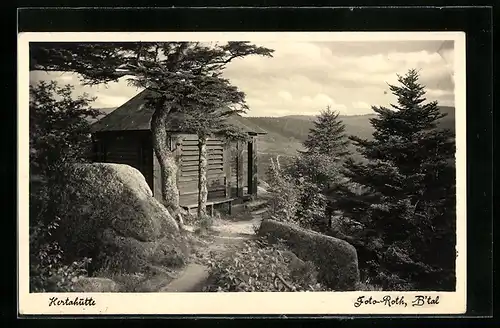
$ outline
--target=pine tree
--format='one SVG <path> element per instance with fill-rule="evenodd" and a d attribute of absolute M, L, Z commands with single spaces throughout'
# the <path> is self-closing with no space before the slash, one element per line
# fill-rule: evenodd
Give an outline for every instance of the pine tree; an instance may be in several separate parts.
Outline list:
<path fill-rule="evenodd" d="M 360 259 L 360 264 L 366 268 L 368 275 L 388 289 L 454 290 L 455 250 L 455 178 L 454 155 L 455 151 L 454 136 L 450 130 L 438 129 L 438 120 L 446 115 L 440 113 L 437 101 L 425 102 L 425 87 L 418 82 L 419 76 L 417 70 L 409 70 L 405 76 L 398 76 L 399 85 L 390 85 L 390 89 L 397 98 L 397 104 L 391 104 L 392 108 L 372 107 L 378 115 L 370 121 L 375 130 L 371 140 L 349 137 L 369 163 L 357 162 L 351 159 L 345 163 L 346 174 L 351 184 L 362 187 L 355 192 L 344 185 L 341 189 L 343 196 L 337 200 L 337 205 L 346 215 L 364 224 L 365 228 L 360 244 L 370 250 L 368 258 Z"/>
<path fill-rule="evenodd" d="M 322 192 L 327 192 L 330 187 L 339 180 L 339 167 L 338 163 L 344 161 L 349 153 L 348 147 L 349 141 L 345 131 L 345 126 L 343 122 L 338 119 L 338 113 L 328 108 L 321 112 L 314 122 L 314 127 L 310 129 L 307 139 L 303 143 L 305 151 L 299 151 L 299 155 L 294 162 L 291 169 L 294 175 L 298 178 L 303 178 L 312 183 L 316 184 Z"/>
<path fill-rule="evenodd" d="M 306 153 L 313 154 L 320 154 L 328 156 L 333 161 L 338 161 L 340 160 L 349 153 L 347 149 L 349 142 L 345 133 L 345 126 L 342 121 L 338 119 L 339 113 L 334 111 L 328 106 L 326 110 L 322 111 L 314 122 L 314 127 L 310 129 L 307 139 L 305 140 L 303 144 L 306 149 Z"/>
<path fill-rule="evenodd" d="M 296 215 L 299 222 L 303 222 L 306 227 L 323 232 L 328 229 L 328 219 L 325 219 L 328 201 L 326 196 L 334 185 L 339 182 L 341 176 L 339 170 L 339 163 L 342 162 L 349 153 L 348 149 L 349 141 L 345 132 L 345 126 L 342 121 L 338 119 L 338 113 L 328 108 L 321 112 L 314 122 L 314 127 L 310 129 L 307 139 L 303 143 L 305 151 L 300 152 L 293 162 L 290 168 L 291 176 L 295 177 L 297 181 L 301 181 L 300 186 L 301 194 L 299 200 L 299 204 Z"/>
<path fill-rule="evenodd" d="M 217 107 L 219 103 L 245 104 L 245 95 L 228 80 L 222 77 L 223 69 L 233 60 L 252 55 L 271 57 L 274 50 L 263 47 L 256 46 L 248 42 L 240 41 L 221 44 L 206 44 L 199 42 L 133 42 L 111 43 L 30 43 L 30 70 L 74 72 L 79 74 L 83 84 L 93 85 L 106 83 L 126 78 L 130 84 L 151 92 L 146 105 L 154 111 L 151 121 L 151 127 L 153 138 L 153 148 L 161 169 L 162 191 L 163 202 L 174 217 L 178 217 L 180 213 L 179 196 L 176 178 L 178 168 L 174 154 L 167 145 L 168 135 L 167 124 L 171 118 L 187 109 L 203 110 Z M 190 106 L 184 106 L 187 102 Z"/>

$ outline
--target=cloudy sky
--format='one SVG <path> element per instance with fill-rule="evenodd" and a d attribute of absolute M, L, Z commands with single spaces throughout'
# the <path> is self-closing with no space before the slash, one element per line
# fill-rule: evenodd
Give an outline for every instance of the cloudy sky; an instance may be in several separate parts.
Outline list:
<path fill-rule="evenodd" d="M 385 106 L 396 100 L 390 92 L 387 83 L 396 83 L 397 74 L 403 74 L 410 68 L 420 69 L 421 83 L 427 86 L 427 100 L 437 100 L 442 105 L 454 106 L 453 60 L 454 56 L 453 41 L 438 41 L 428 41 L 314 42 L 256 42 L 254 43 L 274 49 L 273 58 L 248 57 L 231 62 L 224 75 L 246 93 L 249 107 L 248 116 L 257 116 L 312 115 L 329 106 L 338 111 L 343 115 L 355 115 L 371 113 L 370 105 Z M 32 72 L 30 76 L 30 82 L 54 79 L 66 84 L 74 84 L 76 93 L 80 94 L 84 92 L 97 97 L 94 107 L 118 107 L 140 91 L 122 82 L 113 83 L 106 86 L 80 87 L 77 76 L 71 74 Z"/>

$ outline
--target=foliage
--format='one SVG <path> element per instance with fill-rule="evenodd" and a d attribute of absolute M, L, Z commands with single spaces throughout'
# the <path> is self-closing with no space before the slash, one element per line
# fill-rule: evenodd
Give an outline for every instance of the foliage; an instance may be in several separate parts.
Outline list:
<path fill-rule="evenodd" d="M 222 76 L 222 72 L 231 61 L 251 55 L 271 57 L 274 50 L 241 41 L 221 44 L 196 42 L 151 42 L 103 43 L 35 43 L 30 48 L 30 70 L 78 72 L 83 84 L 102 84 L 125 78 L 130 84 L 152 92 L 148 100 L 148 105 L 158 111 L 169 111 L 175 109 L 186 115 L 186 122 L 179 122 L 189 129 L 204 134 L 218 129 L 220 123 L 226 115 L 243 111 L 247 108 L 244 99 L 245 95 Z"/>
<path fill-rule="evenodd" d="M 211 284 L 207 286 L 206 291 L 229 292 L 270 292 L 299 291 L 322 291 L 327 289 L 316 281 L 317 272 L 312 262 L 303 262 L 281 245 L 270 245 L 261 240 L 246 241 L 242 248 L 233 250 L 229 257 L 227 254 L 209 260 Z"/>
<path fill-rule="evenodd" d="M 40 222 L 35 226 L 31 227 L 30 232 L 30 292 L 69 292 L 73 291 L 73 284 L 79 278 L 87 274 L 86 266 L 92 261 L 88 258 L 84 258 L 68 265 L 63 263 L 63 252 L 59 245 L 52 237 L 59 224 L 60 218 L 56 217 L 50 224 L 46 225 Z"/>
<path fill-rule="evenodd" d="M 275 162 L 271 157 L 268 175 L 268 183 L 270 187 L 268 191 L 272 196 L 268 201 L 269 206 L 268 213 L 273 219 L 284 222 L 292 222 L 296 223 L 295 218 L 296 213 L 300 196 L 300 192 L 295 182 L 291 176 L 287 174 L 285 169 L 281 167 L 278 157 Z"/>
<path fill-rule="evenodd" d="M 117 43 L 35 43 L 30 48 L 30 70 L 57 71 L 66 71 L 78 73 L 83 84 L 98 84 L 112 82 L 124 77 L 132 85 L 152 91 L 147 104 L 157 111 L 169 111 L 169 105 L 175 103 L 180 111 L 177 124 L 184 130 L 202 134 L 209 134 L 225 129 L 224 120 L 229 115 L 242 112 L 248 108 L 244 100 L 245 94 L 232 85 L 229 80 L 222 77 L 222 72 L 231 61 L 251 55 L 271 57 L 274 50 L 240 41 L 221 44 L 213 44 L 197 42 L 139 42 Z"/>
<path fill-rule="evenodd" d="M 198 223 L 197 221 L 198 226 L 196 231 L 200 233 L 202 233 L 208 231 L 213 227 L 214 221 L 215 218 L 207 214 L 206 214 L 199 218 L 198 219 Z"/>
<path fill-rule="evenodd" d="M 251 54 L 267 56 L 271 55 L 273 51 L 264 47 L 259 47 L 246 42 L 230 42 L 223 44 L 216 44 L 196 42 L 96 42 L 87 43 L 74 42 L 38 42 L 30 45 L 30 71 L 38 70 L 47 71 L 63 71 L 79 73 L 83 84 L 98 84 L 116 81 L 125 76 L 138 75 L 133 72 L 145 74 L 150 73 L 151 79 L 155 78 L 155 72 L 163 67 L 167 69 L 178 68 L 180 74 L 185 74 L 189 77 L 188 73 L 220 76 L 220 71 L 232 60 Z"/>
<path fill-rule="evenodd" d="M 96 118 L 100 112 L 88 106 L 92 100 L 85 95 L 81 96 L 74 100 L 72 96 L 73 87 L 69 86 L 60 87 L 54 82 L 41 82 L 30 87 L 30 176 L 32 180 L 30 188 L 30 282 L 32 291 L 72 291 L 71 283 L 80 276 L 85 274 L 87 266 L 91 260 L 86 258 L 74 261 L 67 259 L 55 237 L 60 222 L 58 205 L 60 198 L 60 183 L 63 178 L 65 169 L 69 164 L 79 161 L 85 161 L 90 141 L 89 133 L 90 127 L 87 118 Z"/>
<path fill-rule="evenodd" d="M 271 163 L 268 173 L 269 187 L 268 191 L 271 195 L 268 200 L 269 208 L 267 213 L 272 218 L 278 221 L 293 223 L 305 228 L 320 231 L 325 231 L 327 222 L 325 214 L 327 199 L 324 193 L 325 189 L 325 185 L 318 182 L 323 180 L 314 180 L 316 178 L 325 176 L 320 163 L 316 166 L 311 162 L 296 159 L 289 165 L 282 167 L 278 159 L 275 161 L 271 158 Z M 316 154 L 309 156 L 303 156 L 307 159 L 316 158 L 323 155 Z"/>
<path fill-rule="evenodd" d="M 332 159 L 329 154 L 315 153 L 302 153 L 295 157 L 291 164 L 288 166 L 287 171 L 296 179 L 305 179 L 309 182 L 315 184 L 321 192 L 326 192 L 333 186 L 338 183 L 341 178 L 341 166 Z"/>
<path fill-rule="evenodd" d="M 392 108 L 372 107 L 378 116 L 370 120 L 374 128 L 373 140 L 350 137 L 369 162 L 365 163 L 350 160 L 345 163 L 345 173 L 352 183 L 363 186 L 357 193 L 342 185 L 338 191 L 341 195 L 336 204 L 345 215 L 364 225 L 363 235 L 358 236 L 360 251 L 360 264 L 364 266 L 363 271 L 385 289 L 453 290 L 455 283 L 454 273 L 455 265 L 455 195 L 454 140 L 451 131 L 438 128 L 438 121 L 445 115 L 440 112 L 436 102 L 425 102 L 425 87 L 418 83 L 418 72 L 411 69 L 405 76 L 398 76 L 399 86 L 391 85 L 390 89 L 399 101 Z"/>
<path fill-rule="evenodd" d="M 85 161 L 90 145 L 90 125 L 87 118 L 95 118 L 101 114 L 98 110 L 91 108 L 90 103 L 94 100 L 85 94 L 73 100 L 73 87 L 69 85 L 61 87 L 54 81 L 46 83 L 42 81 L 35 85 L 30 85 L 30 100 L 29 104 L 30 114 L 30 171 L 34 174 L 46 177 L 53 174 L 66 164 L 77 161 Z"/>
<path fill-rule="evenodd" d="M 326 231 L 328 227 L 328 222 L 326 210 L 329 201 L 327 197 L 330 196 L 332 188 L 339 183 L 342 178 L 339 162 L 343 161 L 345 156 L 349 153 L 348 148 L 349 142 L 344 132 L 345 126 L 342 121 L 338 119 L 338 113 L 332 111 L 329 107 L 324 111 L 322 111 L 315 121 L 304 144 L 306 151 L 299 153 L 287 170 L 292 177 L 296 180 L 300 191 L 299 203 L 296 215 L 300 225 L 307 228 L 322 232 Z"/>
<path fill-rule="evenodd" d="M 245 111 L 247 106 L 244 100 L 245 94 L 232 85 L 229 80 L 222 77 L 222 72 L 230 61 L 252 55 L 271 57 L 274 50 L 250 44 L 249 42 L 238 41 L 221 44 L 194 42 L 139 42 L 117 43 L 35 43 L 30 48 L 30 70 L 78 72 L 83 84 L 99 84 L 117 81 L 121 78 L 126 78 L 130 84 L 152 92 L 148 98 L 148 104 L 157 111 L 167 110 L 169 103 L 176 103 L 181 112 L 174 117 L 179 121 L 175 123 L 182 129 L 202 135 L 228 131 L 231 135 L 238 134 L 224 124 L 228 116 Z"/>
<path fill-rule="evenodd" d="M 327 200 L 321 189 L 316 184 L 302 178 L 298 187 L 300 192 L 297 209 L 295 214 L 296 220 L 301 227 L 318 231 L 325 231 L 327 225 L 327 221 L 325 215 Z"/>
<path fill-rule="evenodd" d="M 326 155 L 333 162 L 342 160 L 349 152 L 347 149 L 349 142 L 345 133 L 345 126 L 342 121 L 338 119 L 339 113 L 334 111 L 327 107 L 327 109 L 321 112 L 313 123 L 314 127 L 310 129 L 307 139 L 304 142 L 304 146 L 307 154 L 313 153 Z"/>
<path fill-rule="evenodd" d="M 172 114 L 180 114 L 186 116 L 188 131 L 193 131 L 201 136 L 212 133 L 224 119 L 224 114 L 246 109 L 245 95 L 227 79 L 222 77 L 223 69 L 233 60 L 251 55 L 272 56 L 273 50 L 248 43 L 241 41 L 222 44 L 197 42 L 145 42 L 111 43 L 36 43 L 30 46 L 30 70 L 65 71 L 79 73 L 83 84 L 97 84 L 106 83 L 124 78 L 132 85 L 150 91 L 145 105 L 153 110 L 151 125 L 153 137 L 153 147 L 161 168 L 163 201 L 174 217 L 179 214 L 180 210 L 177 188 L 174 177 L 177 170 L 175 162 L 170 159 L 174 156 L 167 145 L 167 122 L 172 119 Z"/>

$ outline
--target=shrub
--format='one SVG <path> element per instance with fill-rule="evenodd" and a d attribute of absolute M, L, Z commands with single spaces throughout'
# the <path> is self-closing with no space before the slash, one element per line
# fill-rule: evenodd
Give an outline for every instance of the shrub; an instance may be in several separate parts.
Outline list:
<path fill-rule="evenodd" d="M 86 258 L 70 259 L 66 257 L 60 245 L 54 237 L 60 222 L 57 209 L 60 198 L 60 184 L 67 166 L 72 163 L 86 160 L 90 146 L 90 125 L 87 118 L 95 118 L 101 113 L 89 106 L 93 99 L 84 94 L 74 100 L 72 95 L 73 87 L 68 85 L 61 87 L 55 82 L 41 82 L 36 85 L 30 86 L 30 99 L 29 103 L 30 119 L 30 243 L 30 288 L 33 292 L 56 291 L 63 292 L 72 290 L 72 283 L 80 276 L 85 275 L 90 259 Z"/>
<path fill-rule="evenodd" d="M 311 262 L 304 262 L 299 259 L 282 245 L 270 245 L 262 240 L 254 240 L 246 242 L 242 248 L 234 249 L 230 255 L 226 254 L 213 257 L 208 262 L 210 269 L 210 283 L 204 291 L 231 292 L 272 292 L 295 291 L 318 291 L 327 290 L 322 284 L 318 283 L 316 268 Z"/>
<path fill-rule="evenodd" d="M 321 191 L 324 192 L 337 183 L 344 177 L 341 174 L 341 166 L 331 155 L 312 152 L 306 152 L 298 155 L 287 168 L 287 172 L 296 179 L 302 178 L 318 186 Z"/>
<path fill-rule="evenodd" d="M 326 206 L 327 200 L 325 196 L 318 185 L 303 179 L 300 179 L 298 188 L 300 192 L 296 214 L 295 214 L 297 223 L 302 227 L 320 232 L 325 231 L 328 223 L 326 216 Z"/>
<path fill-rule="evenodd" d="M 217 212 L 215 212 L 213 217 L 207 214 L 204 215 L 200 218 L 196 217 L 195 222 L 196 227 L 194 231 L 196 234 L 201 235 L 206 234 L 206 233 L 211 231 L 215 221 L 219 219 L 220 219 L 220 214 Z"/>
<path fill-rule="evenodd" d="M 381 291 L 383 290 L 381 286 L 375 284 L 374 285 L 368 277 L 365 281 L 361 282 L 359 282 L 356 286 L 356 290 L 359 291 Z"/>
<path fill-rule="evenodd" d="M 268 215 L 278 221 L 297 223 L 295 217 L 298 205 L 298 201 L 300 196 L 300 190 L 290 175 L 282 168 L 278 159 L 278 157 L 275 162 L 271 157 L 269 171 L 268 173 L 270 189 L 268 190 L 272 196 L 269 200 L 268 205 L 269 203 Z"/>
<path fill-rule="evenodd" d="M 53 232 L 57 229 L 60 219 L 56 217 L 54 221 L 47 225 L 40 223 L 31 228 L 30 235 L 30 292 L 69 292 L 73 291 L 73 284 L 79 278 L 87 275 L 87 266 L 92 260 L 88 258 L 84 258 L 79 261 L 75 261 L 69 264 L 64 264 L 63 252 L 58 243 L 52 239 Z"/>
<path fill-rule="evenodd" d="M 30 116 L 30 170 L 36 174 L 50 175 L 60 167 L 67 163 L 85 160 L 88 156 L 91 143 L 90 136 L 90 125 L 88 118 L 95 119 L 102 113 L 98 110 L 91 108 L 90 104 L 94 99 L 85 94 L 74 99 L 72 85 L 60 86 L 55 81 L 43 82 L 30 86 L 30 100 L 29 104 Z"/>
<path fill-rule="evenodd" d="M 94 275 L 96 277 L 100 277 L 110 279 L 117 283 L 119 287 L 119 292 L 139 292 L 139 288 L 144 281 L 150 277 L 142 273 L 125 273 L 115 270 L 115 266 L 106 266 L 99 269 Z"/>

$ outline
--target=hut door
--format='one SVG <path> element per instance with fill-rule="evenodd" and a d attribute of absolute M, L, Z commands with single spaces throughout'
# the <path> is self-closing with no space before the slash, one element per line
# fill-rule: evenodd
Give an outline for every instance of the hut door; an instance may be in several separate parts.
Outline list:
<path fill-rule="evenodd" d="M 245 143 L 240 142 L 238 143 L 233 143 L 231 146 L 231 194 L 238 197 L 242 197 L 244 194 L 244 187 L 246 186 L 245 171 L 245 156 L 246 150 Z"/>
<path fill-rule="evenodd" d="M 238 195 L 238 172 L 239 168 L 238 161 L 238 147 L 237 143 L 231 143 L 230 150 L 231 176 L 230 181 L 231 195 Z"/>
<path fill-rule="evenodd" d="M 138 148 L 139 156 L 138 155 L 139 163 L 139 169 L 144 176 L 150 188 L 153 188 L 153 157 L 154 155 L 151 149 L 152 142 L 150 137 L 144 137 L 139 144 L 139 150 Z"/>

